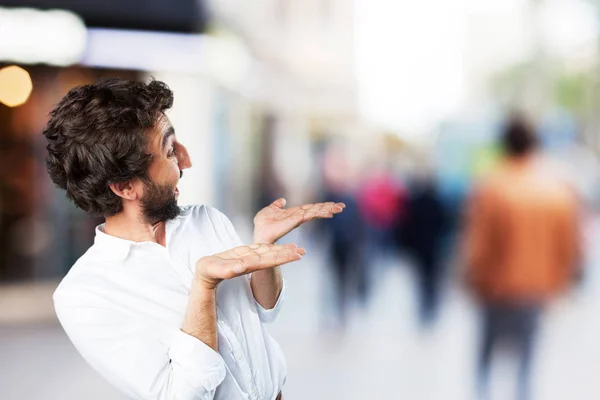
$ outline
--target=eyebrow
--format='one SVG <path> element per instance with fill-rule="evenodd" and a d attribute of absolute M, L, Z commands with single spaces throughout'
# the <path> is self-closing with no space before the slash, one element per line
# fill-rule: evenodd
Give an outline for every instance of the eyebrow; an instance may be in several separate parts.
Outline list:
<path fill-rule="evenodd" d="M 165 148 L 165 147 L 169 137 L 175 134 L 174 128 L 171 126 L 170 126 L 164 135 L 162 139 L 161 148 L 164 152 Z"/>

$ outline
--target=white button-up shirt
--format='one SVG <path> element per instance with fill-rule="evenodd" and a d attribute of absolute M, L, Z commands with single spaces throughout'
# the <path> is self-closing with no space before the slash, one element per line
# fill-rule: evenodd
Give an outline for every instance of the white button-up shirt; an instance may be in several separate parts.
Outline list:
<path fill-rule="evenodd" d="M 283 352 L 262 325 L 274 320 L 280 309 L 285 295 L 285 282 L 276 306 L 267 311 L 254 300 L 248 275 L 224 281 L 217 287 L 218 353 L 198 339 L 181 331 L 196 263 L 201 257 L 221 252 L 242 244 L 229 219 L 216 209 L 205 206 L 181 207 L 180 216 L 166 223 L 166 248 L 154 242 L 134 242 L 110 236 L 103 232 L 104 224 L 97 227 L 94 245 L 78 260 L 58 287 L 53 297 L 57 315 L 65 331 L 85 360 L 107 380 L 127 395 L 136 399 L 182 400 L 236 400 L 241 399 L 274 400 L 284 384 L 287 370 Z"/>

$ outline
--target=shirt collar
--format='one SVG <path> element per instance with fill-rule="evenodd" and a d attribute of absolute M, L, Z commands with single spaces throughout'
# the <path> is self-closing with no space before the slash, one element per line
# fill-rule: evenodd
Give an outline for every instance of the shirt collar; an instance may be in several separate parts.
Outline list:
<path fill-rule="evenodd" d="M 103 255 L 109 258 L 113 258 L 119 260 L 123 260 L 127 258 L 131 247 L 135 242 L 107 234 L 104 231 L 105 227 L 105 223 L 98 225 L 95 229 L 94 245 L 103 249 Z"/>
<path fill-rule="evenodd" d="M 101 248 L 103 251 L 103 255 L 112 259 L 116 259 L 121 261 L 125 260 L 128 256 L 132 246 L 141 244 L 140 243 L 110 235 L 105 233 L 105 222 L 95 227 L 95 232 L 94 245 Z M 167 241 L 169 242 L 173 235 L 173 232 L 180 223 L 180 219 L 184 216 L 180 215 L 172 220 L 167 221 L 166 228 Z"/>

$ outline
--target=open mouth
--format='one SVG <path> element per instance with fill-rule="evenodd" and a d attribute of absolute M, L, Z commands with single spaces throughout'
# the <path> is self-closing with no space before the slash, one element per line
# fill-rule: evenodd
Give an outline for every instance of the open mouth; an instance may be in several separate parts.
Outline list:
<path fill-rule="evenodd" d="M 175 189 L 175 194 L 178 195 L 179 195 L 179 190 L 177 186 Z"/>

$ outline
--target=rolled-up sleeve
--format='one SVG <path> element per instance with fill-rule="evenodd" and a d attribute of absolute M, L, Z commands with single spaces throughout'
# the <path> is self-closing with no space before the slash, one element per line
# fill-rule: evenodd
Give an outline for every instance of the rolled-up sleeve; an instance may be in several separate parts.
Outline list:
<path fill-rule="evenodd" d="M 123 393 L 134 399 L 155 400 L 212 400 L 218 386 L 225 380 L 226 370 L 224 361 L 220 355 L 201 341 L 177 329 L 173 329 L 171 341 L 155 336 L 151 328 L 142 324 L 137 324 L 131 316 L 117 310 L 95 305 L 87 306 L 83 305 L 71 306 L 68 302 L 54 297 L 55 307 L 60 322 L 68 336 L 85 360 L 101 375 Z"/>
<path fill-rule="evenodd" d="M 176 330 L 174 339 L 169 350 L 169 355 L 173 369 L 177 371 L 186 377 L 186 381 L 190 382 L 192 387 L 197 387 L 202 388 L 209 392 L 214 392 L 219 385 L 225 378 L 226 370 L 224 361 L 220 355 L 209 346 L 198 339 L 180 330 Z"/>

